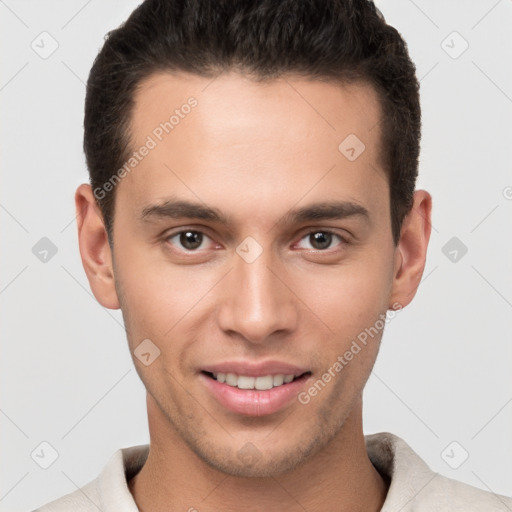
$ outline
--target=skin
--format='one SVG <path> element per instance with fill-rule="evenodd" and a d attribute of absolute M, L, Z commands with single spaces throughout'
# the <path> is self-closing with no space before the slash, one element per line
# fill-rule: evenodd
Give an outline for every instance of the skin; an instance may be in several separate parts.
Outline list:
<path fill-rule="evenodd" d="M 295 399 L 276 413 L 264 416 L 237 415 L 221 406 L 206 388 L 199 374 L 203 365 L 228 361 L 283 361 L 306 368 L 312 373 L 302 389 L 307 390 L 350 346 L 353 340 L 389 309 L 404 307 L 413 299 L 422 276 L 430 231 L 431 197 L 426 191 L 415 191 L 414 206 L 404 221 L 398 245 L 392 240 L 388 181 L 380 163 L 380 103 L 373 88 L 363 83 L 341 85 L 288 76 L 262 84 L 234 72 L 218 76 L 215 80 L 184 74 L 157 73 L 145 80 L 137 91 L 132 121 L 132 148 L 139 148 L 156 127 L 193 95 L 199 103 L 117 186 L 112 248 L 109 244 L 101 215 L 89 185 L 81 185 L 76 192 L 80 253 L 94 295 L 105 308 L 122 308 L 131 352 L 147 337 L 160 349 L 160 355 L 149 367 L 132 358 L 147 391 L 150 449 L 147 462 L 128 485 L 140 510 L 260 511 L 381 510 L 389 483 L 372 465 L 366 453 L 362 424 L 362 392 L 378 353 L 382 330 L 305 406 Z M 140 218 L 143 209 L 173 197 L 216 208 L 228 217 L 228 225 L 201 219 L 154 217 Z M 317 202 L 345 201 L 365 208 L 368 214 L 295 223 L 283 222 L 288 211 Z M 366 150 L 354 161 L 349 161 L 337 148 L 351 132 L 364 142 Z M 262 247 L 262 254 L 249 264 L 235 250 L 250 235 Z M 186 250 L 176 235 L 180 230 L 197 230 L 205 234 L 199 249 Z M 334 233 L 326 248 L 318 247 L 310 235 L 328 230 Z M 249 442 L 255 455 L 249 462 L 238 454 Z"/>

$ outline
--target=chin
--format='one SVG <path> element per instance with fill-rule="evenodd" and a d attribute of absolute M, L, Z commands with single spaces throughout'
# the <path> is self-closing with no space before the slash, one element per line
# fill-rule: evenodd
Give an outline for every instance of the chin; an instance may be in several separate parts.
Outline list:
<path fill-rule="evenodd" d="M 290 447 L 286 450 L 267 450 L 263 453 L 251 442 L 246 443 L 238 451 L 234 452 L 228 447 L 223 455 L 220 449 L 214 447 L 204 450 L 195 449 L 195 454 L 211 467 L 227 475 L 243 478 L 265 478 L 276 477 L 291 472 L 301 465 L 312 455 L 321 449 L 320 440 L 312 441 L 306 448 L 300 441 L 295 447 Z"/>
<path fill-rule="evenodd" d="M 231 476 L 242 478 L 266 478 L 275 477 L 290 472 L 301 463 L 301 459 L 294 457 L 292 461 L 290 458 L 282 459 L 273 458 L 272 456 L 249 463 L 242 462 L 236 457 L 229 460 L 210 459 L 204 458 L 203 460 L 212 467 L 221 472 Z"/>

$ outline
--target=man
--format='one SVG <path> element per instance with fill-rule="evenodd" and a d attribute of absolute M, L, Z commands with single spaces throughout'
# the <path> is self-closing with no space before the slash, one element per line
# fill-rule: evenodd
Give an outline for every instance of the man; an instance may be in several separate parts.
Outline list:
<path fill-rule="evenodd" d="M 83 488 L 39 509 L 43 511 L 203 511 L 248 510 L 313 511 L 512 510 L 512 500 L 434 474 L 404 441 L 391 434 L 362 435 L 362 391 L 374 365 L 386 320 L 413 300 L 423 272 L 430 233 L 431 196 L 415 188 L 420 138 L 419 86 L 406 47 L 396 30 L 387 25 L 372 3 L 361 0 L 275 1 L 145 0 L 121 27 L 111 32 L 93 66 L 87 86 L 84 147 L 92 184 L 79 186 L 76 197 L 81 258 L 94 295 L 103 306 L 122 310 L 134 364 L 147 390 L 150 445 L 125 448 L 115 453 L 100 476 Z"/>

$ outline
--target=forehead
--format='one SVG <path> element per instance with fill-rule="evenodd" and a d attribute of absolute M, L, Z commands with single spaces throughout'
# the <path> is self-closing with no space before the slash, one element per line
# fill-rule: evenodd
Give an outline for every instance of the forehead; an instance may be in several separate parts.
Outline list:
<path fill-rule="evenodd" d="M 239 207 L 249 198 L 282 201 L 287 193 L 290 202 L 296 202 L 309 190 L 318 195 L 340 191 L 349 200 L 374 201 L 379 190 L 387 188 L 385 174 L 380 168 L 380 104 L 376 91 L 366 83 L 341 84 L 288 76 L 260 83 L 235 72 L 207 78 L 185 73 L 174 74 L 159 72 L 141 82 L 134 96 L 134 107 L 131 120 L 131 149 L 136 151 L 150 142 L 152 147 L 119 187 L 128 191 L 133 202 L 163 199 L 166 194 L 180 191 L 192 198 L 213 204 L 220 195 L 239 197 Z"/>
<path fill-rule="evenodd" d="M 268 134 L 268 138 L 278 135 L 272 128 L 286 125 L 288 129 L 277 138 L 293 141 L 292 136 L 303 137 L 315 133 L 327 138 L 327 142 L 335 143 L 349 130 L 371 144 L 371 137 L 379 136 L 380 103 L 375 89 L 365 82 L 339 83 L 308 79 L 289 75 L 270 80 L 256 81 L 247 76 L 232 71 L 210 79 L 187 73 L 158 72 L 151 75 L 139 84 L 134 95 L 135 106 L 131 121 L 135 136 L 150 132 L 155 128 L 154 121 L 165 122 L 175 113 L 183 120 L 183 108 L 192 98 L 197 101 L 198 108 L 193 108 L 194 128 L 198 135 L 211 135 L 210 140 L 220 139 L 221 135 L 229 135 L 243 139 L 249 130 L 258 135 Z"/>

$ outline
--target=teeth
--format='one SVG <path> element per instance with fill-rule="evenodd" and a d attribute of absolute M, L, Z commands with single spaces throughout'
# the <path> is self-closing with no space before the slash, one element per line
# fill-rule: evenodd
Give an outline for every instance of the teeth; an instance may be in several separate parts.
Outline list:
<path fill-rule="evenodd" d="M 220 373 L 213 373 L 214 378 L 218 381 L 233 387 L 238 387 L 239 389 L 250 390 L 254 389 L 259 390 L 268 390 L 293 381 L 295 377 L 293 374 L 287 375 L 282 374 L 274 375 L 270 375 L 255 377 L 240 375 L 241 376 L 231 373 Z"/>
<path fill-rule="evenodd" d="M 283 384 L 284 380 L 284 375 L 280 374 L 282 375 L 275 375 L 273 378 L 273 386 L 279 386 Z"/>
<path fill-rule="evenodd" d="M 237 387 L 238 382 L 238 378 L 235 374 L 229 373 L 227 373 L 225 383 L 231 386 L 236 387 Z"/>
<path fill-rule="evenodd" d="M 255 389 L 260 390 L 265 390 L 272 389 L 273 385 L 273 377 L 269 375 L 270 376 L 261 376 L 256 378 L 255 381 Z"/>
<path fill-rule="evenodd" d="M 255 380 L 257 380 L 253 377 L 243 376 L 239 376 L 237 385 L 239 389 L 254 389 L 255 385 Z"/>

